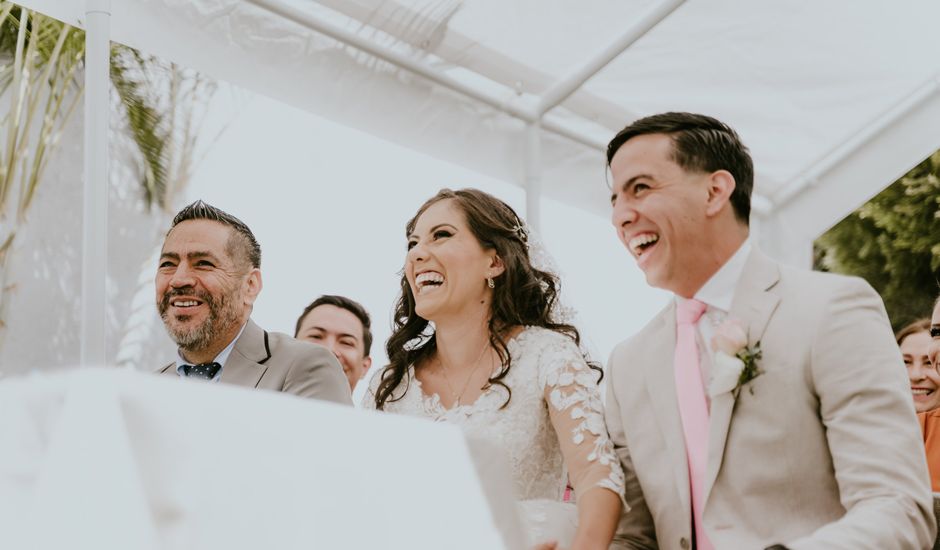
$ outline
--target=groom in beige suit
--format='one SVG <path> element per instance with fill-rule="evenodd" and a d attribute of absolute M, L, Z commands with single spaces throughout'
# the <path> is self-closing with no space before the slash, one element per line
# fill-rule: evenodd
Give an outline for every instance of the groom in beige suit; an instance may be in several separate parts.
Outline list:
<path fill-rule="evenodd" d="M 901 360 L 880 298 L 863 280 L 785 267 L 764 256 L 748 238 L 753 168 L 749 153 L 731 128 L 713 118 L 685 113 L 668 113 L 641 119 L 625 128 L 608 145 L 608 161 L 612 176 L 612 220 L 618 234 L 651 285 L 674 292 L 676 298 L 640 332 L 614 349 L 608 369 L 607 423 L 627 475 L 626 500 L 631 509 L 624 514 L 613 547 L 690 550 L 783 548 L 922 549 L 932 546 L 935 530 L 924 452 Z M 677 328 L 677 312 L 685 324 Z"/>

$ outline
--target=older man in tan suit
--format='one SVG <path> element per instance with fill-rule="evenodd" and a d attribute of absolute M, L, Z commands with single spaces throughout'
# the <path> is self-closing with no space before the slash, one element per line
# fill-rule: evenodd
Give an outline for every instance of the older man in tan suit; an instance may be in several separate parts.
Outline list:
<path fill-rule="evenodd" d="M 155 279 L 157 307 L 170 336 L 179 346 L 178 359 L 160 369 L 161 374 L 175 377 L 201 379 L 253 388 L 266 389 L 345 404 L 351 404 L 350 390 L 342 369 L 331 352 L 324 347 L 296 340 L 287 335 L 265 331 L 250 319 L 254 302 L 262 288 L 260 247 L 250 229 L 236 217 L 201 201 L 197 201 L 177 213 L 164 242 Z"/>
<path fill-rule="evenodd" d="M 733 129 L 707 116 L 668 112 L 636 121 L 618 134 L 608 146 L 608 160 L 612 175 L 612 220 L 620 237 L 652 285 L 672 291 L 677 297 L 638 334 L 616 347 L 609 362 L 607 423 L 627 475 L 626 501 L 632 507 L 623 517 L 614 546 L 627 548 L 722 549 L 770 548 L 929 549 L 935 533 L 925 459 L 901 360 L 880 298 L 863 280 L 785 267 L 767 258 L 750 243 L 748 224 L 753 173 L 751 158 Z"/>

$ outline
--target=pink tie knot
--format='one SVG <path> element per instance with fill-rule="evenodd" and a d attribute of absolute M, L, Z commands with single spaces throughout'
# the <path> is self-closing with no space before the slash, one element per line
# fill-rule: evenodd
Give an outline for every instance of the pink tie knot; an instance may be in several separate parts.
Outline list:
<path fill-rule="evenodd" d="M 679 302 L 677 309 L 677 324 L 682 325 L 686 324 L 691 325 L 695 325 L 707 308 L 706 304 L 700 301 L 693 299 L 687 299 Z"/>

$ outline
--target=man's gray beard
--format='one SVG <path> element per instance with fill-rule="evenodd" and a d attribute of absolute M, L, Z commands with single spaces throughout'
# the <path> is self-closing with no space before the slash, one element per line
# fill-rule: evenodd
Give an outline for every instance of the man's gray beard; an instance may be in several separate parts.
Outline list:
<path fill-rule="evenodd" d="M 209 314 L 206 320 L 200 325 L 191 329 L 170 326 L 169 316 L 165 308 L 161 313 L 161 317 L 172 340 L 184 351 L 200 351 L 206 349 L 217 337 L 239 321 L 240 316 L 234 305 L 238 302 L 235 291 L 226 295 L 224 294 L 216 301 L 207 296 L 203 297 L 204 301 L 209 305 Z"/>

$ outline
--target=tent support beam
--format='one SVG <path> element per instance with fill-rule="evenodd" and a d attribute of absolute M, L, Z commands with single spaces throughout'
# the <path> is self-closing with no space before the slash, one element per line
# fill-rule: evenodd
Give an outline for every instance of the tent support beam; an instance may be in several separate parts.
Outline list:
<path fill-rule="evenodd" d="M 512 102 L 513 95 L 502 96 L 481 90 L 440 72 L 424 63 L 415 60 L 400 52 L 371 42 L 350 31 L 279 0 L 247 0 L 251 4 L 319 33 L 360 50 L 447 88 L 462 94 L 528 123 L 537 122 L 539 118 L 532 109 Z M 592 148 L 599 148 L 598 140 L 589 134 L 560 122 L 544 124 L 545 129 Z"/>
<path fill-rule="evenodd" d="M 654 28 L 686 1 L 684 0 L 666 0 L 654 5 L 635 22 L 626 32 L 585 62 L 583 65 L 567 76 L 554 83 L 540 98 L 535 110 L 536 117 L 540 117 L 566 99 L 573 93 L 583 86 L 586 82 L 638 40 Z"/>
<path fill-rule="evenodd" d="M 541 131 L 539 122 L 533 122 L 526 125 L 525 146 L 525 178 L 526 204 L 526 222 L 533 231 L 540 233 L 541 225 L 541 198 L 542 194 L 541 169 L 542 162 L 541 153 Z"/>
<path fill-rule="evenodd" d="M 536 120 L 528 122 L 526 130 L 525 165 L 526 214 L 527 222 L 534 231 L 540 232 L 541 208 L 541 153 L 540 140 L 541 122 L 548 111 L 555 107 L 584 85 L 587 81 L 684 3 L 686 0 L 666 0 L 655 5 L 642 16 L 622 35 L 589 59 L 580 67 L 570 74 L 555 82 L 539 99 L 534 112 Z M 606 142 L 588 144 L 571 136 L 565 136 L 605 153 Z M 546 124 L 545 127 L 562 135 L 558 128 Z"/>
<path fill-rule="evenodd" d="M 81 366 L 103 366 L 107 365 L 106 350 L 106 312 L 108 203 L 109 197 L 109 150 L 108 146 L 110 107 L 110 0 L 86 0 L 84 131 L 84 171 L 83 194 L 80 359 Z"/>
<path fill-rule="evenodd" d="M 773 206 L 780 209 L 807 189 L 815 186 L 823 176 L 841 164 L 874 138 L 885 131 L 940 91 L 940 74 L 936 74 L 906 97 L 872 121 L 860 131 L 828 153 L 818 161 L 813 166 L 777 192 L 772 198 Z"/>

